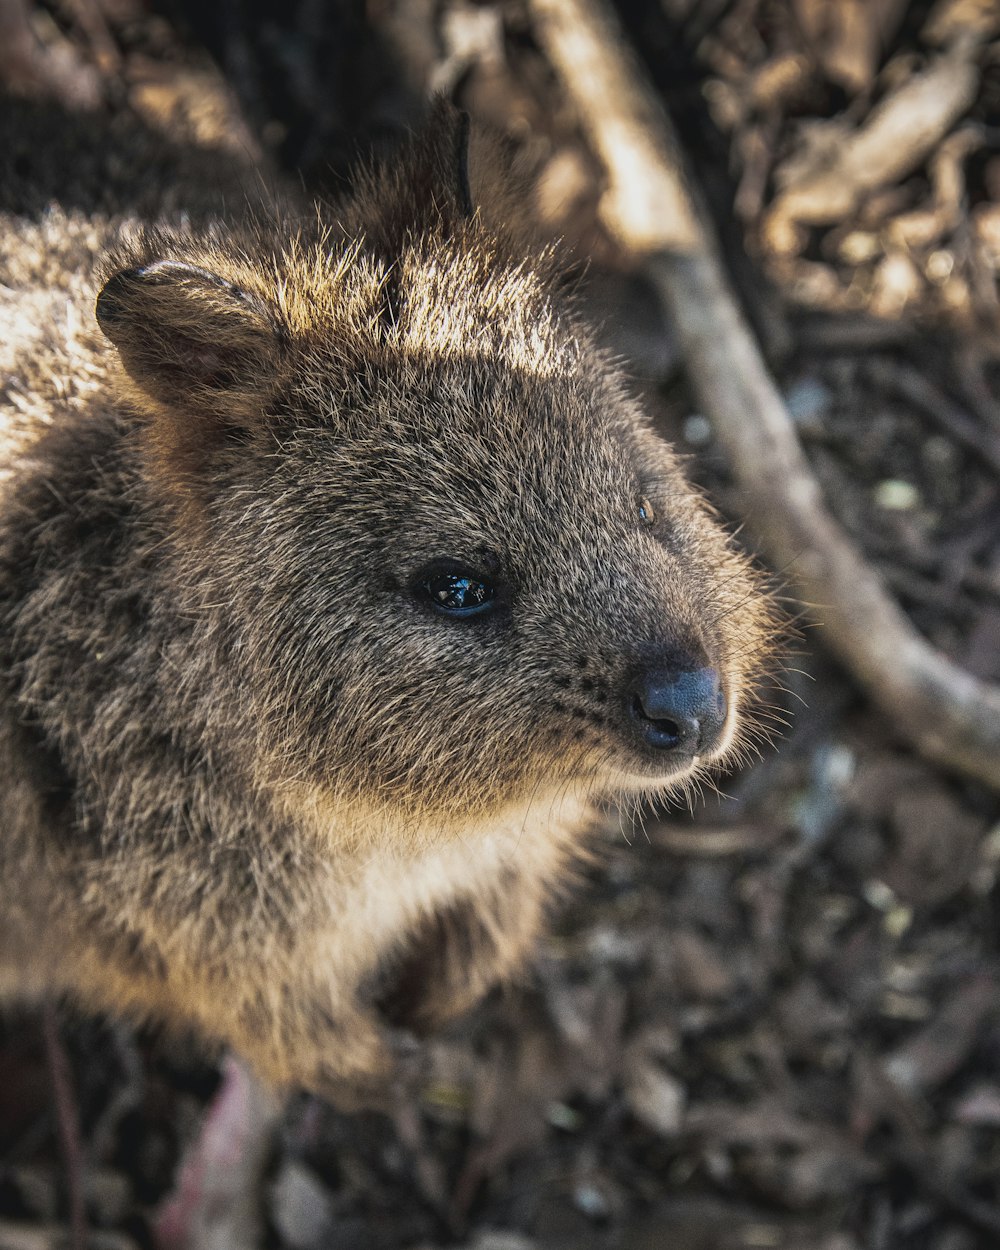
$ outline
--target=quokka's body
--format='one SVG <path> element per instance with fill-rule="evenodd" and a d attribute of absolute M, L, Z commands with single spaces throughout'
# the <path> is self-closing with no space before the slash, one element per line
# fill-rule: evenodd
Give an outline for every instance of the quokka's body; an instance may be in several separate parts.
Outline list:
<path fill-rule="evenodd" d="M 9 995 L 64 991 L 89 1006 L 165 1019 L 231 1044 L 267 1079 L 329 1091 L 385 1068 L 387 1022 L 427 1023 L 460 1008 L 520 965 L 540 929 L 547 903 L 580 853 L 594 795 L 667 789 L 732 751 L 771 641 L 767 601 L 752 575 L 561 294 L 555 261 L 520 238 L 495 151 L 443 108 L 394 166 L 362 177 L 352 198 L 333 209 L 281 205 L 220 215 L 199 186 L 171 194 L 163 217 L 82 201 L 44 210 L 9 195 L 0 254 L 0 313 L 7 327 L 0 394 L 0 990 Z"/>

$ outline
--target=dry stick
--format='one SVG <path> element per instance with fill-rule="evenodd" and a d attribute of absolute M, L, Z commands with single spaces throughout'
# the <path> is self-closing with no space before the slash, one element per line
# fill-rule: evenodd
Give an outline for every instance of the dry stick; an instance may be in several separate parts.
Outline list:
<path fill-rule="evenodd" d="M 858 129 L 844 134 L 834 153 L 825 155 L 778 194 L 766 217 L 765 230 L 772 244 L 784 250 L 795 250 L 794 227 L 798 224 L 818 224 L 841 221 L 873 191 L 890 184 L 916 169 L 973 103 L 979 88 L 979 72 L 975 62 L 979 38 L 971 31 L 878 104 Z"/>
<path fill-rule="evenodd" d="M 717 252 L 685 182 L 675 133 L 644 73 L 626 47 L 615 19 L 601 0 L 531 0 L 541 42 L 564 83 L 609 180 L 600 208 L 605 224 L 621 244 L 641 256 L 675 323 L 692 385 L 730 459 L 746 511 L 773 563 L 789 570 L 813 615 L 825 626 L 824 638 L 904 735 L 930 758 L 1000 790 L 1000 688 L 973 678 L 922 639 L 828 511 L 778 391 L 732 293 Z"/>
<path fill-rule="evenodd" d="M 187 1151 L 178 1172 L 175 1188 L 161 1206 L 155 1221 L 155 1241 L 162 1250 L 251 1250 L 264 1244 L 259 1210 L 263 1176 L 281 1113 L 280 1099 L 259 1081 L 242 1061 L 229 1054 L 223 1063 L 222 1082 L 205 1117 L 196 1142 Z"/>
<path fill-rule="evenodd" d="M 43 1006 L 42 1021 L 44 1043 L 52 1084 L 59 1138 L 69 1197 L 70 1250 L 86 1250 L 87 1232 L 83 1186 L 83 1156 L 77 1107 L 67 1055 L 60 1038 L 56 1009 L 50 1002 Z"/>

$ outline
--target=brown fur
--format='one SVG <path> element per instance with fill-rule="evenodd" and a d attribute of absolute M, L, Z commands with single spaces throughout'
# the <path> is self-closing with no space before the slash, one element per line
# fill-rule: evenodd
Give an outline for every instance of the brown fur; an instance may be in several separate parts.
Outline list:
<path fill-rule="evenodd" d="M 0 264 L 6 337 L 0 432 L 0 820 L 0 987 L 8 994 L 63 990 L 85 1004 L 182 1023 L 236 1047 L 267 1079 L 331 1092 L 385 1067 L 388 1023 L 433 1023 L 516 970 L 541 929 L 547 903 L 581 853 L 593 796 L 664 791 L 690 782 L 691 769 L 651 760 L 629 744 L 620 703 L 631 670 L 664 655 L 702 655 L 721 672 L 731 711 L 718 756 L 736 751 L 771 638 L 769 610 L 757 579 L 681 475 L 674 452 L 650 432 L 635 399 L 559 294 L 554 259 L 520 234 L 495 150 L 471 150 L 472 216 L 467 213 L 459 122 L 443 109 L 395 167 L 363 176 L 353 199 L 336 209 L 233 207 L 222 227 L 196 190 L 187 216 L 37 207 L 28 195 L 8 202 Z M 485 619 L 446 620 L 416 599 L 410 580 L 427 561 L 446 556 L 499 569 L 508 598 Z"/>

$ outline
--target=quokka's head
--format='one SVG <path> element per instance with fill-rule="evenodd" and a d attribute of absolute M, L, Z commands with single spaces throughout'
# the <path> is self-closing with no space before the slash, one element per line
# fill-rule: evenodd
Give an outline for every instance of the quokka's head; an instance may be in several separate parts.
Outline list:
<path fill-rule="evenodd" d="M 432 128 L 391 171 L 364 177 L 356 197 L 323 227 L 267 228 L 221 240 L 147 234 L 118 256 L 98 301 L 99 323 L 117 348 L 137 406 L 149 480 L 171 509 L 189 583 L 200 587 L 205 639 L 224 660 L 230 698 L 243 707 L 265 775 L 359 800 L 462 820 L 565 787 L 624 792 L 672 788 L 736 751 L 750 724 L 753 693 L 771 652 L 771 610 L 759 580 L 681 473 L 675 452 L 652 432 L 619 374 L 560 300 L 551 256 L 527 254 L 510 229 L 485 224 L 492 161 L 480 159 L 482 194 L 469 196 L 461 121 L 439 111 Z M 475 147 L 469 177 L 477 184 Z"/>

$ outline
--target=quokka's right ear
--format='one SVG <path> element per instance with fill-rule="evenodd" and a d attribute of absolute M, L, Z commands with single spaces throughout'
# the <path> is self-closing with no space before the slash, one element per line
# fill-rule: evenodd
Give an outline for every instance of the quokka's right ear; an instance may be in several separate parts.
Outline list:
<path fill-rule="evenodd" d="M 244 426 L 260 415 L 267 398 L 281 379 L 288 344 L 277 311 L 266 301 L 214 273 L 187 262 L 164 259 L 119 271 L 109 278 L 97 298 L 96 317 L 103 332 L 117 348 L 126 372 L 148 397 L 169 409 L 213 416 L 229 424 Z"/>

